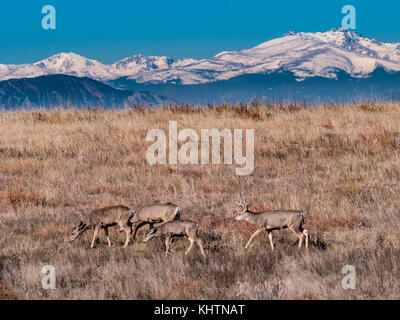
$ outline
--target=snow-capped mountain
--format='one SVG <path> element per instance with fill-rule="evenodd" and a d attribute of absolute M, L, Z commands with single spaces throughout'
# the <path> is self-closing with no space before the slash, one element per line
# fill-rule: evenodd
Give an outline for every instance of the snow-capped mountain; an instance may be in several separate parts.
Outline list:
<path fill-rule="evenodd" d="M 376 68 L 381 67 L 388 71 L 400 71 L 400 43 L 383 43 L 377 40 L 365 38 L 355 32 L 342 29 L 333 29 L 324 33 L 305 33 L 289 32 L 282 37 L 268 41 L 250 49 L 218 53 L 214 58 L 196 61 L 184 66 L 172 66 L 168 69 L 159 70 L 152 72 L 145 71 L 138 75 L 130 78 L 138 82 L 171 81 L 175 81 L 185 84 L 205 83 L 213 81 L 229 79 L 246 74 L 271 73 L 278 70 L 290 71 L 301 80 L 307 77 L 315 77 L 336 78 L 337 71 L 343 71 L 354 77 L 364 77 L 373 72 Z"/>
<path fill-rule="evenodd" d="M 313 77 L 320 77 L 333 79 L 337 77 L 338 72 L 344 72 L 352 77 L 359 78 L 366 77 L 380 67 L 388 72 L 395 72 L 400 71 L 400 43 L 384 43 L 374 39 L 368 39 L 355 32 L 342 29 L 333 29 L 326 32 L 309 33 L 297 32 L 289 32 L 282 37 L 265 42 L 253 48 L 236 51 L 222 52 L 211 58 L 198 60 L 188 59 L 175 61 L 168 57 L 161 57 L 137 55 L 123 59 L 111 65 L 106 65 L 94 60 L 88 59 L 73 53 L 61 53 L 32 64 L 18 65 L 0 65 L 0 80 L 4 80 L 16 78 L 31 78 L 43 75 L 62 74 L 91 78 L 103 81 L 113 80 L 124 77 L 139 83 L 161 83 L 198 84 L 230 79 L 247 74 L 269 74 L 278 71 L 292 72 L 298 80 Z"/>
<path fill-rule="evenodd" d="M 124 75 L 134 75 L 144 70 L 149 70 L 166 69 L 173 65 L 174 61 L 172 58 L 166 57 L 160 57 L 152 56 L 146 57 L 140 54 L 133 56 L 121 60 L 113 64 L 111 67 L 115 74 Z"/>
<path fill-rule="evenodd" d="M 45 75 L 62 74 L 83 77 L 89 77 L 98 80 L 106 80 L 115 79 L 124 76 L 133 76 L 146 70 L 153 70 L 169 68 L 174 63 L 173 59 L 166 57 L 158 57 L 137 55 L 123 59 L 111 65 L 105 65 L 96 60 L 86 58 L 74 53 L 60 53 L 38 62 L 32 64 L 16 65 L 8 65 L 0 64 L 0 81 L 4 80 L 20 78 L 32 78 Z M 183 62 L 179 61 L 178 65 Z"/>

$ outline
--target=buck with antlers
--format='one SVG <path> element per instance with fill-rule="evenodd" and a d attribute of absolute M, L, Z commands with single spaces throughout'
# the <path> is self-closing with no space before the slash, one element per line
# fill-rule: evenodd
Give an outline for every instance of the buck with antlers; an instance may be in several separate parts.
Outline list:
<path fill-rule="evenodd" d="M 168 222 L 176 220 L 180 220 L 180 208 L 176 205 L 172 203 L 168 203 L 164 204 L 156 204 L 148 205 L 144 206 L 136 211 L 130 221 L 135 226 L 133 234 L 133 239 L 136 240 L 136 234 L 139 228 L 146 224 L 150 224 L 150 229 L 152 229 L 154 223 L 164 222 Z"/>
<path fill-rule="evenodd" d="M 126 237 L 124 248 L 128 246 L 132 230 L 130 219 L 134 216 L 134 212 L 130 208 L 123 206 L 113 206 L 92 211 L 88 216 L 84 219 L 79 224 L 73 231 L 69 241 L 72 242 L 81 236 L 86 230 L 94 229 L 94 234 L 92 242 L 90 247 L 93 248 L 96 240 L 98 236 L 100 229 L 104 229 L 107 239 L 109 247 L 112 245 L 111 240 L 109 236 L 109 232 L 108 228 L 112 226 L 118 225 L 121 232 L 125 231 Z"/>
<path fill-rule="evenodd" d="M 274 250 L 274 246 L 272 238 L 272 233 L 276 230 L 288 229 L 294 233 L 299 239 L 299 248 L 301 248 L 304 236 L 305 238 L 305 245 L 308 249 L 308 231 L 302 227 L 305 219 L 305 215 L 302 211 L 296 210 L 273 210 L 256 213 L 249 210 L 249 206 L 244 203 L 237 203 L 242 210 L 242 211 L 236 218 L 237 221 L 245 220 L 247 222 L 258 227 L 255 232 L 250 238 L 245 247 L 247 249 L 254 238 L 265 230 L 268 235 L 272 250 Z"/>

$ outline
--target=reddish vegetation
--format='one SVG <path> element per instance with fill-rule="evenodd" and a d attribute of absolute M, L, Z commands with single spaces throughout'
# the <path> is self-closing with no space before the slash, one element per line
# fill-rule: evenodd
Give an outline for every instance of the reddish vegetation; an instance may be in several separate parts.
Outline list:
<path fill-rule="evenodd" d="M 16 300 L 16 297 L 13 291 L 8 287 L 5 284 L 1 283 L 0 284 L 0 300 Z"/>

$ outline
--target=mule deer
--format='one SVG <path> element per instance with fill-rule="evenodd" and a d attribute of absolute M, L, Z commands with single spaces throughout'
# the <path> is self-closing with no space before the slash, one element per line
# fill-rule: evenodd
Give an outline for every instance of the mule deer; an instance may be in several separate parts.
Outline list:
<path fill-rule="evenodd" d="M 135 240 L 137 231 L 139 228 L 146 224 L 150 224 L 150 229 L 152 229 L 154 223 L 164 222 L 168 222 L 180 219 L 180 209 L 177 205 L 170 203 L 164 204 L 157 204 L 147 205 L 137 210 L 129 221 L 133 224 L 135 224 L 133 235 L 133 239 Z"/>
<path fill-rule="evenodd" d="M 302 228 L 305 219 L 305 215 L 302 211 L 294 210 L 273 210 L 261 212 L 258 213 L 250 211 L 248 205 L 241 203 L 237 203 L 243 211 L 236 218 L 237 221 L 244 220 L 249 223 L 254 225 L 258 228 L 250 238 L 245 247 L 247 249 L 254 238 L 263 231 L 266 231 L 271 245 L 272 250 L 274 250 L 274 246 L 272 238 L 272 234 L 274 230 L 281 230 L 287 228 L 293 232 L 299 239 L 299 248 L 301 248 L 304 236 L 305 238 L 305 245 L 308 249 L 308 230 Z"/>
<path fill-rule="evenodd" d="M 70 242 L 74 241 L 78 238 L 86 231 L 90 229 L 94 229 L 94 234 L 92 242 L 90 247 L 93 248 L 99 232 L 101 228 L 104 229 L 105 234 L 108 242 L 108 246 L 112 246 L 111 240 L 109 236 L 109 232 L 108 228 L 112 226 L 118 225 L 120 227 L 120 231 L 126 231 L 126 238 L 124 248 L 127 247 L 130 241 L 130 238 L 132 231 L 130 220 L 133 217 L 134 213 L 130 208 L 123 206 L 113 206 L 92 211 L 83 221 L 81 221 L 76 229 L 74 229 L 70 238 Z"/>
<path fill-rule="evenodd" d="M 166 249 L 165 254 L 167 255 L 169 251 L 169 245 L 173 236 L 187 236 L 191 244 L 185 252 L 185 256 L 189 253 L 195 243 L 197 243 L 200 249 L 202 255 L 205 257 L 205 255 L 201 240 L 198 236 L 198 229 L 199 227 L 197 223 L 190 221 L 174 221 L 170 222 L 163 223 L 150 230 L 142 242 L 146 242 L 155 237 L 161 236 L 165 236 L 165 243 Z"/>

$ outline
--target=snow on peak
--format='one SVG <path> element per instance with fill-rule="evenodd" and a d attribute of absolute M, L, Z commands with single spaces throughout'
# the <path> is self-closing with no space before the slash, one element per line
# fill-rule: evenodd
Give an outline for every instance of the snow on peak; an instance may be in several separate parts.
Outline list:
<path fill-rule="evenodd" d="M 163 56 L 162 57 L 154 56 L 145 56 L 138 54 L 133 56 L 126 58 L 116 62 L 113 66 L 118 70 L 127 70 L 132 69 L 136 71 L 142 69 L 158 69 L 167 68 L 175 62 L 172 58 Z"/>
<path fill-rule="evenodd" d="M 38 62 L 33 64 L 31 68 L 37 68 L 42 71 L 41 75 L 50 74 L 65 74 L 78 76 L 83 77 L 89 77 L 99 79 L 111 76 L 111 72 L 107 66 L 95 60 L 89 59 L 74 53 L 70 52 L 71 53 L 60 53 Z"/>
<path fill-rule="evenodd" d="M 301 34 L 301 32 L 293 31 L 291 30 L 287 32 L 283 35 L 283 37 L 287 37 L 299 35 Z"/>
<path fill-rule="evenodd" d="M 400 44 L 392 43 L 384 43 L 378 40 L 367 38 L 354 31 L 341 28 L 330 30 L 324 33 L 319 32 L 307 34 L 307 36 L 322 42 L 330 44 L 351 52 L 370 57 L 396 62 L 400 62 Z"/>
<path fill-rule="evenodd" d="M 17 65 L 0 65 L 0 81 L 12 78 L 33 77 L 42 75 L 59 73 L 64 74 L 90 77 L 102 81 L 126 77 L 141 82 L 178 82 L 184 84 L 195 84 L 228 79 L 244 74 L 269 73 L 281 70 L 290 71 L 300 79 L 317 76 L 335 78 L 339 69 L 355 77 L 366 77 L 378 67 L 391 71 L 400 71 L 400 43 L 386 43 L 373 39 L 366 38 L 354 31 L 341 28 L 337 28 L 322 32 L 298 32 L 290 31 L 282 37 L 270 40 L 252 48 L 235 51 L 224 51 L 211 58 L 198 60 L 190 59 L 176 60 L 163 56 L 144 56 L 140 54 L 125 58 L 110 65 L 103 64 L 98 61 L 86 58 L 73 53 L 60 53 L 33 64 Z"/>
<path fill-rule="evenodd" d="M 75 70 L 78 68 L 88 68 L 93 67 L 96 63 L 99 64 L 99 62 L 85 58 L 81 56 L 71 52 L 72 53 L 60 53 L 52 56 L 39 62 L 34 64 L 41 67 L 48 68 L 65 72 Z"/>

